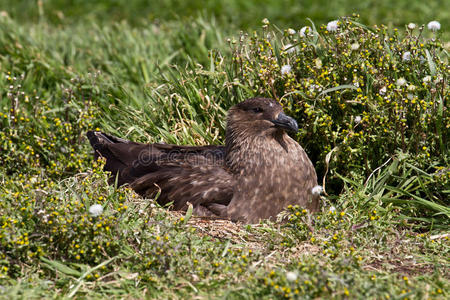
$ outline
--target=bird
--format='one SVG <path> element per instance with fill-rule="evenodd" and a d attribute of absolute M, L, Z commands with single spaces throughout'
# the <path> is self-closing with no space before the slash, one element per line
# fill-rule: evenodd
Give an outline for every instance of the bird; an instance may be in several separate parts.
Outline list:
<path fill-rule="evenodd" d="M 103 170 L 111 172 L 110 183 L 115 182 L 119 185 L 127 184 L 141 196 L 150 198 L 158 196 L 156 201 L 161 205 L 169 205 L 171 209 L 185 211 L 192 205 L 194 214 L 198 216 L 226 218 L 236 222 L 254 224 L 266 219 L 275 219 L 280 212 L 290 205 L 297 205 L 312 212 L 318 211 L 320 207 L 320 198 L 315 168 L 304 149 L 288 133 L 298 133 L 298 125 L 295 119 L 286 115 L 280 103 L 274 99 L 257 97 L 245 100 L 231 107 L 227 114 L 225 138 L 225 145 L 189 146 L 159 143 L 147 144 L 134 142 L 98 131 L 87 131 L 87 136 L 94 151 L 95 160 L 101 157 L 107 159 Z"/>

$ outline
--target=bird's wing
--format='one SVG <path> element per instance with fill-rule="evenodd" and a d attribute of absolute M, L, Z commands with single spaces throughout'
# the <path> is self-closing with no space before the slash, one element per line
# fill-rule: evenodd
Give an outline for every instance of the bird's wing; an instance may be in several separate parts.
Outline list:
<path fill-rule="evenodd" d="M 186 210 L 189 202 L 195 207 L 202 206 L 207 208 L 211 205 L 212 210 L 217 216 L 219 211 L 230 202 L 233 194 L 234 180 L 233 176 L 222 167 L 224 166 L 211 164 L 210 160 L 199 157 L 195 157 L 195 161 L 166 160 L 156 161 L 152 163 L 153 172 L 149 172 L 133 181 L 130 185 L 137 193 L 149 197 L 155 196 L 158 191 L 162 192 L 157 200 L 162 206 L 172 202 L 173 209 L 178 210 Z"/>
<path fill-rule="evenodd" d="M 130 183 L 143 175 L 158 169 L 158 163 L 162 161 L 182 162 L 188 160 L 195 162 L 197 159 L 200 163 L 204 163 L 203 157 L 215 165 L 224 165 L 225 150 L 223 146 L 182 146 L 158 143 L 154 144 L 146 144 L 133 142 L 100 132 L 88 131 L 87 136 L 91 144 L 95 151 L 95 158 L 101 156 L 106 158 L 105 171 L 110 171 L 114 179 L 118 173 L 119 185 Z"/>

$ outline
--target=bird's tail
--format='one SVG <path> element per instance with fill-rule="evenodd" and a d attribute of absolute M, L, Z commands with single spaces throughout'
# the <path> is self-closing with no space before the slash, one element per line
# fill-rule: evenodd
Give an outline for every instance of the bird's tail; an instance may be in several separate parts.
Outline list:
<path fill-rule="evenodd" d="M 98 131 L 87 131 L 87 136 L 92 146 L 95 150 L 95 145 L 102 144 L 108 144 L 123 143 L 128 144 L 131 142 L 130 141 L 111 135 Z"/>
<path fill-rule="evenodd" d="M 102 157 L 106 159 L 106 163 L 104 167 L 104 171 L 110 171 L 114 179 L 118 174 L 119 178 L 119 185 L 125 183 L 121 177 L 123 171 L 131 164 L 125 159 L 126 150 L 126 146 L 130 144 L 130 141 L 97 131 L 88 131 L 87 134 L 90 143 L 94 150 L 94 155 L 95 159 Z"/>

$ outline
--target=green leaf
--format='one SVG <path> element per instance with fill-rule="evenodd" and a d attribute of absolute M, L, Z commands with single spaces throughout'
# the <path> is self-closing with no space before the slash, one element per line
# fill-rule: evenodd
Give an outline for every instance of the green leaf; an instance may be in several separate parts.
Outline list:
<path fill-rule="evenodd" d="M 427 48 L 425 51 L 426 52 L 427 60 L 429 67 L 430 70 L 430 74 L 434 76 L 436 73 L 436 67 L 433 61 L 433 59 L 429 51 L 428 50 Z"/>
<path fill-rule="evenodd" d="M 44 257 L 39 258 L 44 262 L 45 265 L 67 275 L 78 276 L 82 275 L 81 274 L 79 271 L 75 270 L 64 264 L 55 260 L 50 260 Z"/>
<path fill-rule="evenodd" d="M 82 283 L 84 278 L 88 275 L 113 261 L 117 258 L 119 257 L 117 256 L 115 256 L 101 263 L 94 267 L 89 269 L 82 274 L 77 280 L 77 284 L 71 291 L 67 296 L 68 298 L 72 298 L 76 293 L 81 286 Z"/>
<path fill-rule="evenodd" d="M 425 207 L 432 210 L 442 213 L 450 217 L 450 208 L 447 207 L 436 203 L 432 201 L 427 200 L 401 189 L 395 187 L 387 186 L 386 187 L 386 188 L 392 191 L 411 197 L 412 199 L 406 200 L 409 201 L 414 202 L 420 204 Z"/>
<path fill-rule="evenodd" d="M 193 206 L 190 202 L 184 218 L 183 225 L 187 224 L 187 223 L 190 219 L 192 216 L 193 210 Z"/>
<path fill-rule="evenodd" d="M 358 88 L 353 85 L 341 85 L 339 86 L 327 89 L 321 92 L 316 98 L 318 98 L 328 93 L 333 92 L 339 90 L 347 89 L 351 89 L 355 90 Z"/>

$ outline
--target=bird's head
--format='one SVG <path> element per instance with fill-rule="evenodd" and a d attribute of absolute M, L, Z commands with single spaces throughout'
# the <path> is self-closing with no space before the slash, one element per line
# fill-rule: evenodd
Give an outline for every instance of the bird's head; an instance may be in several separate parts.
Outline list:
<path fill-rule="evenodd" d="M 282 107 L 276 100 L 265 98 L 250 98 L 232 107 L 228 112 L 227 127 L 227 132 L 230 130 L 234 131 L 237 130 L 241 132 L 244 131 L 250 131 L 254 134 L 258 134 L 260 132 L 272 132 L 281 130 L 285 131 L 298 132 L 298 124 L 294 119 L 284 114 Z"/>

